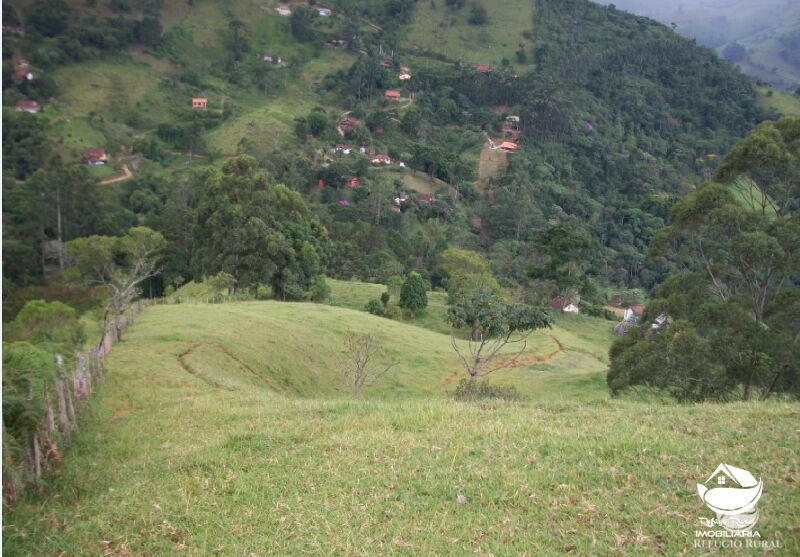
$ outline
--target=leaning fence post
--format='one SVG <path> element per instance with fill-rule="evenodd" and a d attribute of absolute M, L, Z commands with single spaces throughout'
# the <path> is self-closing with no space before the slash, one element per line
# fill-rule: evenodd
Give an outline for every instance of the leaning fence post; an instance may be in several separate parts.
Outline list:
<path fill-rule="evenodd" d="M 59 376 L 55 383 L 58 408 L 59 427 L 64 441 L 65 447 L 69 447 L 71 444 L 69 421 L 67 406 L 65 392 L 65 383 L 59 366 Z M 62 360 L 60 355 L 56 355 L 56 361 Z"/>

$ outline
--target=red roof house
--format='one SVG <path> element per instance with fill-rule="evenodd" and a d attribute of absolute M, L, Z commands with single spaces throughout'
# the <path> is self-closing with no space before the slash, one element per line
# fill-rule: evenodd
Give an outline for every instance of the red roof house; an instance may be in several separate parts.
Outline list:
<path fill-rule="evenodd" d="M 571 313 L 579 313 L 579 309 L 577 305 L 562 296 L 558 296 L 551 301 L 549 305 L 554 309 L 564 312 Z"/>
<path fill-rule="evenodd" d="M 105 164 L 106 158 L 106 154 L 103 148 L 86 148 L 83 152 L 83 159 L 86 163 L 94 165 L 101 165 Z"/>
<path fill-rule="evenodd" d="M 208 102 L 207 98 L 193 98 L 192 101 L 192 108 L 196 109 L 200 108 L 204 109 L 207 108 L 207 102 Z"/>
<path fill-rule="evenodd" d="M 348 182 L 348 186 L 352 188 L 357 186 L 360 182 L 360 178 L 358 177 L 352 177 Z"/>
<path fill-rule="evenodd" d="M 418 201 L 422 203 L 431 203 L 436 201 L 437 199 L 435 195 L 431 194 L 423 193 L 419 193 L 417 196 Z"/>
<path fill-rule="evenodd" d="M 388 155 L 382 154 L 378 154 L 371 157 L 371 163 L 378 164 L 391 164 L 392 160 Z"/>
<path fill-rule="evenodd" d="M 492 66 L 484 64 L 476 64 L 475 67 L 476 71 L 477 71 L 481 73 L 488 73 L 493 71 L 493 70 Z"/>
<path fill-rule="evenodd" d="M 15 103 L 15 110 L 21 112 L 38 113 L 40 109 L 40 105 L 36 101 L 32 100 L 20 100 Z"/>
<path fill-rule="evenodd" d="M 401 98 L 401 94 L 399 90 L 386 90 L 385 93 L 385 98 L 394 100 L 398 100 Z"/>

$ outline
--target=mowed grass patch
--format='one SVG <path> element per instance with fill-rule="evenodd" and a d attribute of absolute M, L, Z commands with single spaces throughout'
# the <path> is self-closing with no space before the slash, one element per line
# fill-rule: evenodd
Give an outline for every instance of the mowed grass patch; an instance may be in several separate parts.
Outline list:
<path fill-rule="evenodd" d="M 222 555 L 275 554 L 558 554 L 673 554 L 691 550 L 699 518 L 711 515 L 696 495 L 695 483 L 704 481 L 720 462 L 743 466 L 765 481 L 758 529 L 763 539 L 780 541 L 783 554 L 797 554 L 800 499 L 797 486 L 800 405 L 793 403 L 663 406 L 610 400 L 588 405 L 572 402 L 463 404 L 437 396 L 364 401 L 285 398 L 259 389 L 228 390 L 216 388 L 182 370 L 175 357 L 189 337 L 207 337 L 211 328 L 231 327 L 223 310 L 214 322 L 193 307 L 163 306 L 148 309 L 111 354 L 105 379 L 92 399 L 92 408 L 61 468 L 46 478 L 48 489 L 42 497 L 26 496 L 11 513 L 4 513 L 3 544 L 6 555 L 90 554 L 103 553 Z M 272 333 L 284 339 L 284 352 L 292 350 L 294 323 Z M 260 324 L 242 319 L 241 328 L 256 329 Z"/>
<path fill-rule="evenodd" d="M 415 8 L 413 20 L 402 40 L 402 45 L 406 48 L 418 48 L 422 50 L 443 54 L 453 60 L 469 63 L 499 64 L 504 56 L 514 63 L 516 59 L 514 55 L 519 43 L 529 43 L 522 36 L 523 31 L 530 30 L 533 26 L 533 2 L 526 0 L 509 0 L 499 3 L 481 0 L 477 2 L 486 9 L 489 22 L 485 25 L 468 25 L 471 9 L 469 4 L 454 13 L 442 2 L 418 2 Z"/>

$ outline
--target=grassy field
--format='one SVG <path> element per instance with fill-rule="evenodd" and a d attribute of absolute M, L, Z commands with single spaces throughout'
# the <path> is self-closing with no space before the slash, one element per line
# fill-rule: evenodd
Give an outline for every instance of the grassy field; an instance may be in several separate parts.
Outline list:
<path fill-rule="evenodd" d="M 761 87 L 759 89 L 758 102 L 762 107 L 774 110 L 783 116 L 791 116 L 800 117 L 800 97 L 791 93 L 784 92 Z M 769 90 L 773 91 L 771 95 L 767 95 Z"/>
<path fill-rule="evenodd" d="M 470 13 L 470 4 L 455 12 L 451 12 L 443 2 L 420 1 L 416 5 L 413 24 L 409 26 L 402 43 L 405 48 L 415 48 L 443 54 L 453 60 L 474 63 L 499 64 L 504 56 L 515 65 L 516 59 L 513 53 L 519 48 L 518 43 L 527 43 L 521 33 L 533 27 L 533 2 L 526 0 L 510 0 L 500 3 L 481 0 L 479 2 L 488 12 L 488 25 L 474 26 L 467 23 Z"/>
<path fill-rule="evenodd" d="M 787 403 L 667 406 L 603 399 L 588 403 L 559 399 L 466 404 L 449 401 L 443 380 L 455 366 L 446 341 L 432 342 L 436 333 L 337 307 L 261 302 L 214 305 L 167 305 L 148 308 L 114 351 L 77 441 L 56 472 L 48 476 L 45 494 L 22 500 L 12 512 L 4 513 L 3 546 L 6 555 L 104 554 L 283 555 L 303 554 L 528 554 L 673 554 L 691 550 L 699 518 L 710 515 L 696 495 L 695 482 L 703 481 L 721 461 L 744 467 L 765 480 L 758 529 L 763 539 L 781 543 L 779 554 L 797 554 L 800 499 L 797 489 L 800 405 Z M 332 353 L 341 334 L 347 329 L 384 331 L 391 340 L 388 349 L 404 361 L 395 375 L 358 402 L 343 397 L 332 370 Z M 531 374 L 531 389 L 547 389 Z"/>

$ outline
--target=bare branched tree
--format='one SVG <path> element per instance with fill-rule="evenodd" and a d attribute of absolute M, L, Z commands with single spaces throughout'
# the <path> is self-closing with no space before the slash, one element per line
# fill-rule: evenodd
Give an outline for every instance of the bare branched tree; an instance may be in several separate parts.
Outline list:
<path fill-rule="evenodd" d="M 339 365 L 342 379 L 350 390 L 353 398 L 358 398 L 363 387 L 372 385 L 379 379 L 386 374 L 396 365 L 396 361 L 391 361 L 387 364 L 383 363 L 379 364 L 376 362 L 382 347 L 382 340 L 377 336 L 371 333 L 360 334 L 349 332 L 345 338 L 342 353 L 339 358 Z"/>
<path fill-rule="evenodd" d="M 121 340 L 122 330 L 121 315 L 139 295 L 137 286 L 145 280 L 160 273 L 157 255 L 164 248 L 165 242 L 161 234 L 144 227 L 130 228 L 128 235 L 121 237 L 94 236 L 72 240 L 67 246 L 68 254 L 75 262 L 71 270 L 87 284 L 104 286 L 107 292 L 104 310 L 100 346 L 105 341 L 109 325 L 109 318 L 113 316 L 116 339 Z"/>

